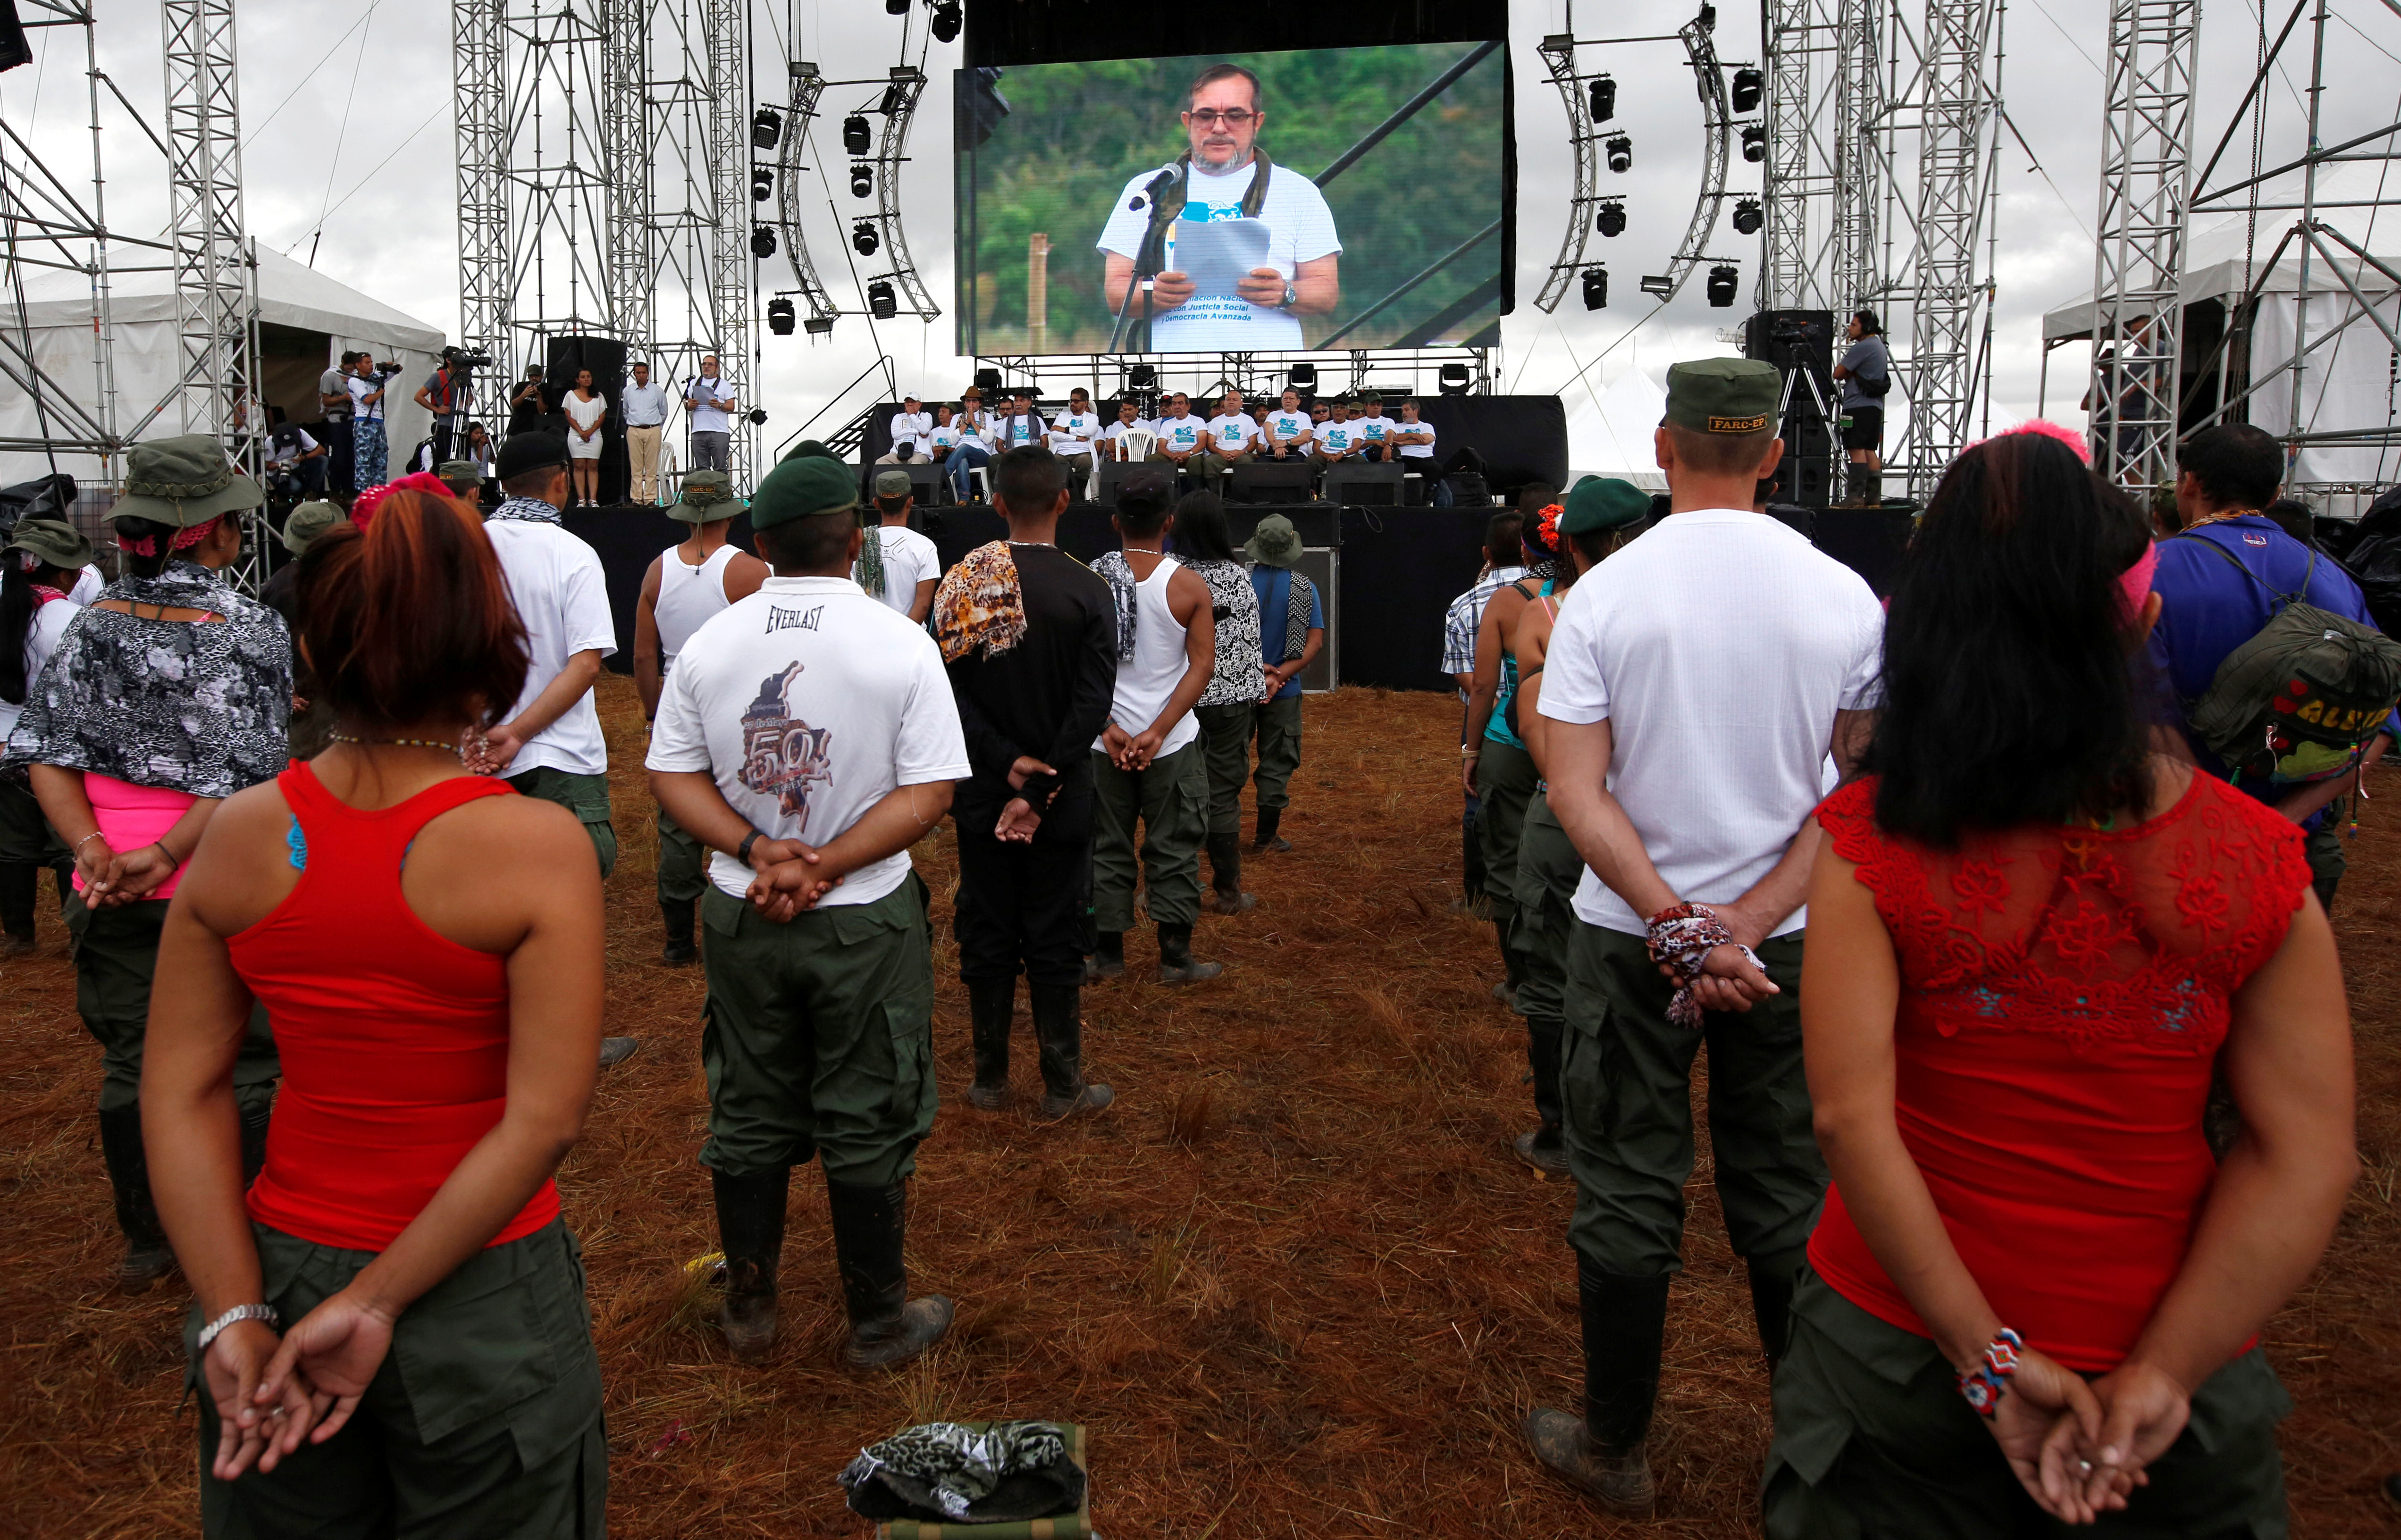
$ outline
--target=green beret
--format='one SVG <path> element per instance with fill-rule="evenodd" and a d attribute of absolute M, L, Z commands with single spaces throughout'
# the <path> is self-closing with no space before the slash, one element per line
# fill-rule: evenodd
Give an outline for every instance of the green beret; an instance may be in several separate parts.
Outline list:
<path fill-rule="evenodd" d="M 1668 369 L 1666 419 L 1668 425 L 1698 432 L 1726 435 L 1747 435 L 1773 429 L 1781 397 L 1781 377 L 1776 367 L 1763 361 L 1725 358 L 1711 358 L 1675 363 Z"/>
<path fill-rule="evenodd" d="M 822 442 L 812 439 L 802 441 L 782 457 L 787 462 L 796 459 L 813 457 L 832 459 L 837 457 Z"/>
<path fill-rule="evenodd" d="M 1557 529 L 1563 535 L 1571 536 L 1626 528 L 1647 516 L 1652 505 L 1651 495 L 1621 479 L 1588 476 L 1576 484 L 1565 499 Z"/>
<path fill-rule="evenodd" d="M 753 530 L 763 530 L 801 518 L 855 510 L 859 500 L 857 475 L 847 464 L 832 458 L 797 456 L 786 458 L 759 484 L 751 501 L 749 512 Z"/>

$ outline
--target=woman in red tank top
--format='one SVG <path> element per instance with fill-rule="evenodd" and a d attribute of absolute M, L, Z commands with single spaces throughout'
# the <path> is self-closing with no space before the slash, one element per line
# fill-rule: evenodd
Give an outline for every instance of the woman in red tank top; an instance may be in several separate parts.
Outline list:
<path fill-rule="evenodd" d="M 2153 687 L 2140 660 L 2161 601 L 2148 593 L 2150 538 L 2142 513 L 2054 439 L 2021 431 L 1972 447 L 1945 474 L 1896 587 L 1886 640 L 1886 700 L 1863 779 L 1833 794 L 1817 815 L 1829 841 L 1814 878 L 1802 1009 L 1817 1132 L 1833 1179 L 1793 1304 L 1793 1343 L 1775 1381 L 1776 1432 L 1762 1498 L 1769 1535 L 2018 1536 L 2088 1522 L 2112 1533 L 2187 1537 L 2283 1535 L 2285 1503 L 2273 1424 L 2290 1408 L 2257 1345 L 2258 1329 L 2307 1275 L 2330 1235 L 2355 1168 L 2348 1023 L 2332 934 L 2312 891 L 2297 826 L 2153 746 Z M 2221 1165 L 2202 1132 L 2213 1071 L 2223 1072 L 2244 1124 Z"/>
<path fill-rule="evenodd" d="M 312 543 L 298 570 L 303 648 L 340 725 L 326 753 L 224 803 L 189 865 L 159 948 L 162 978 L 151 1019 L 143 1107 L 159 1211 L 197 1298 L 186 1334 L 202 1398 L 202 1512 L 209 1535 L 371 1532 L 597 1535 L 607 1480 L 597 1375 L 577 1250 L 562 1221 L 552 1173 L 579 1136 L 596 1076 L 602 971 L 601 889 L 592 847 L 572 815 L 467 771 L 459 744 L 517 697 L 528 662 L 524 635 L 481 524 L 453 499 L 403 491 L 386 499 L 368 532 L 340 525 Z M 229 1072 L 252 999 L 273 1018 L 285 1066 L 261 1175 L 243 1193 Z"/>

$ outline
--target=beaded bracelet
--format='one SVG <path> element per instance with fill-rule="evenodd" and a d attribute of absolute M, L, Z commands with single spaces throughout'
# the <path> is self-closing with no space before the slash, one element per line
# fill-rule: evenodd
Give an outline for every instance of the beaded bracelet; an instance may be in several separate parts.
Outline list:
<path fill-rule="evenodd" d="M 2024 1343 L 2018 1332 L 2003 1327 L 1984 1348 L 1979 1365 L 1956 1377 L 1960 1392 L 1979 1416 L 1992 1419 L 2005 1392 L 2006 1383 L 2017 1370 Z"/>

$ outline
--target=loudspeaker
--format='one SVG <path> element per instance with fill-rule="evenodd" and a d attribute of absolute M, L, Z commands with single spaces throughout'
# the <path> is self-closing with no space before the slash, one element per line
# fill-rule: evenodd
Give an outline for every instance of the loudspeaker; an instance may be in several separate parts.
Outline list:
<path fill-rule="evenodd" d="M 1831 371 L 1833 361 L 1834 318 L 1829 310 L 1761 310 L 1747 318 L 1744 329 L 1743 356 L 1770 362 L 1782 370 L 1808 367 L 1822 388 L 1832 385 Z"/>
<path fill-rule="evenodd" d="M 1830 482 L 1839 435 L 1832 418 L 1839 416 L 1839 389 L 1832 379 L 1834 317 L 1828 310 L 1764 310 L 1754 313 L 1745 322 L 1743 349 L 1745 357 L 1771 362 L 1785 375 L 1787 398 L 1778 430 L 1786 445 L 1777 478 L 1781 484 L 1777 502 L 1814 507 L 1827 506 L 1841 490 Z"/>

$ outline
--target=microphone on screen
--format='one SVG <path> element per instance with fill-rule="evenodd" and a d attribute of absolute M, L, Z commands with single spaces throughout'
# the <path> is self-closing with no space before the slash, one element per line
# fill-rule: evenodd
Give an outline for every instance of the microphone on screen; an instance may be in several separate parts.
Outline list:
<path fill-rule="evenodd" d="M 1130 211 L 1140 211 L 1148 204 L 1156 201 L 1182 177 L 1182 167 L 1179 162 L 1163 167 L 1130 201 L 1128 207 Z"/>

